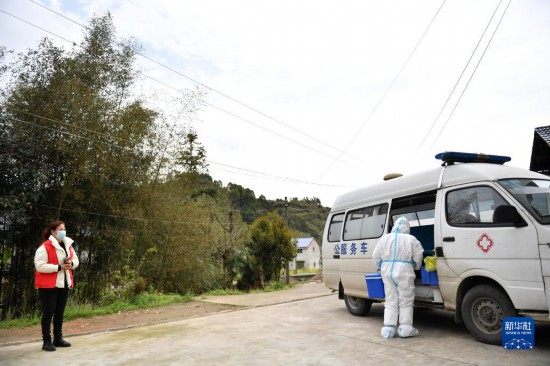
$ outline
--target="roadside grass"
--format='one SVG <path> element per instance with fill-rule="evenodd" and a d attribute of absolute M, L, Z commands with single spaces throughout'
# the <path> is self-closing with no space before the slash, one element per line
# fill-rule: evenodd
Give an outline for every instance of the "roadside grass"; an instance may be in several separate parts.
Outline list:
<path fill-rule="evenodd" d="M 94 306 L 90 304 L 74 304 L 69 300 L 64 316 L 64 320 L 67 321 L 79 318 L 87 318 L 100 315 L 106 315 L 133 310 L 159 307 L 188 302 L 193 299 L 193 294 L 181 295 L 176 295 L 154 294 L 147 293 L 138 296 L 131 300 L 119 301 L 103 306 Z M 4 329 L 23 328 L 40 324 L 41 314 L 36 314 L 18 318 L 9 318 L 0 322 L 0 329 Z"/>
<path fill-rule="evenodd" d="M 236 289 L 218 289 L 214 290 L 201 294 L 201 296 L 212 296 L 235 295 L 239 295 L 251 293 L 260 293 L 277 291 L 292 288 L 293 284 L 288 285 L 283 281 L 276 281 L 271 283 L 270 283 L 263 289 L 257 289 L 249 291 L 245 291 Z"/>
<path fill-rule="evenodd" d="M 320 268 L 301 268 L 299 269 L 291 269 L 290 272 L 291 275 L 310 274 L 317 274 L 322 272 L 322 269 Z M 280 271 L 280 275 L 283 276 L 285 276 L 285 271 L 284 269 Z"/>
<path fill-rule="evenodd" d="M 318 268 L 302 268 L 300 269 L 291 271 L 291 273 L 296 274 L 316 274 L 320 272 L 321 270 Z"/>
<path fill-rule="evenodd" d="M 194 295 L 190 294 L 182 295 L 146 293 L 138 296 L 130 300 L 117 301 L 101 306 L 96 306 L 89 304 L 79 304 L 73 303 L 70 298 L 64 316 L 64 322 L 78 318 L 87 318 L 95 316 L 114 314 L 120 312 L 159 307 L 188 302 L 193 300 Z M 214 290 L 201 294 L 202 296 L 235 295 L 249 293 L 260 293 L 277 291 L 292 288 L 292 285 L 288 285 L 283 281 L 278 281 L 269 284 L 263 289 L 253 290 L 249 292 L 231 289 L 224 289 Z M 36 314 L 18 318 L 9 318 L 0 322 L 0 329 L 6 329 L 23 328 L 40 324 L 41 318 L 40 311 Z"/>

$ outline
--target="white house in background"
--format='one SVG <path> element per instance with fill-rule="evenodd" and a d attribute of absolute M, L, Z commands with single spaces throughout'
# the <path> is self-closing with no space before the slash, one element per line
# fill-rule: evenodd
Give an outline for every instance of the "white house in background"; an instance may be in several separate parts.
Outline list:
<path fill-rule="evenodd" d="M 295 259 L 290 263 L 290 269 L 293 270 L 305 268 L 313 268 L 318 269 L 320 265 L 321 258 L 321 254 L 320 247 L 316 240 L 312 237 L 307 238 L 294 238 L 297 244 L 297 255 Z"/>

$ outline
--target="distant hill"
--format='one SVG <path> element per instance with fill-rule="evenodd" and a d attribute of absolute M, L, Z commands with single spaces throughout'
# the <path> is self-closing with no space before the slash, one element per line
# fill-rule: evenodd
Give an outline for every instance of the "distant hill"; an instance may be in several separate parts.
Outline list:
<path fill-rule="evenodd" d="M 302 237 L 314 237 L 321 244 L 324 227 L 330 208 L 322 206 L 318 198 L 312 198 L 291 198 L 288 200 L 287 215 L 289 227 L 293 230 L 295 235 Z M 285 203 L 284 199 L 269 200 L 262 195 L 257 198 L 252 190 L 241 186 L 237 184 L 229 183 L 227 188 L 231 202 L 234 208 L 240 211 L 242 218 L 246 223 L 250 224 L 259 217 L 273 211 L 277 211 L 281 217 L 285 217 Z"/>

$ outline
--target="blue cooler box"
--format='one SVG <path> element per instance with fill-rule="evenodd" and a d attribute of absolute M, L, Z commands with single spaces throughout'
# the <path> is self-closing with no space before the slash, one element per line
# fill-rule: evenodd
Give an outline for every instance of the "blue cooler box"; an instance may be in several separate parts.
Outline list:
<path fill-rule="evenodd" d="M 422 267 L 421 268 L 421 278 L 422 284 L 427 285 L 437 286 L 438 284 L 438 280 L 437 271 L 433 271 L 429 272 L 426 271 L 424 266 Z"/>
<path fill-rule="evenodd" d="M 382 299 L 385 298 L 384 287 L 382 279 L 380 274 L 375 273 L 373 274 L 366 274 L 365 277 L 368 293 L 369 298 L 378 298 Z"/>

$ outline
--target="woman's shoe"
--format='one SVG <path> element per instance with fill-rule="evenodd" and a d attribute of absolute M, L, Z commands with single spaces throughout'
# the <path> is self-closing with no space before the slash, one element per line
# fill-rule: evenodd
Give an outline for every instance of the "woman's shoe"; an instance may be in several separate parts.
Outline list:
<path fill-rule="evenodd" d="M 71 343 L 70 343 L 66 341 L 62 338 L 58 338 L 60 339 L 54 339 L 53 346 L 58 347 L 71 347 Z"/>
<path fill-rule="evenodd" d="M 51 339 L 51 337 L 49 340 L 47 339 L 43 341 L 43 345 L 42 350 L 47 351 L 56 351 L 56 347 L 52 344 Z"/>

